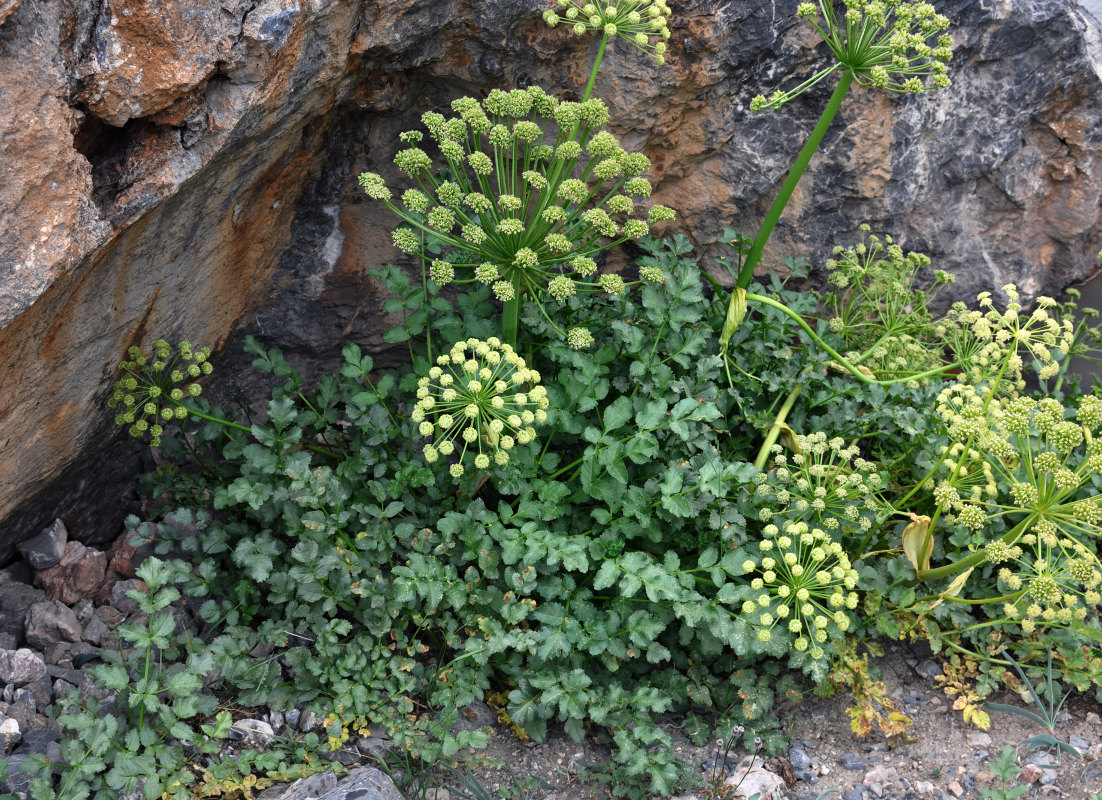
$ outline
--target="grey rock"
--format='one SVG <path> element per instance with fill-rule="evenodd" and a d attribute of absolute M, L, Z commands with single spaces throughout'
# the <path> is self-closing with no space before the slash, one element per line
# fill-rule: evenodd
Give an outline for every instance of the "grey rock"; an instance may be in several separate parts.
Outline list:
<path fill-rule="evenodd" d="M 48 676 L 55 679 L 61 679 L 78 686 L 84 685 L 92 679 L 80 670 L 47 664 L 47 671 Z"/>
<path fill-rule="evenodd" d="M 111 632 L 105 623 L 97 616 L 93 616 L 84 626 L 81 636 L 82 640 L 87 643 L 97 647 L 106 647 L 108 641 L 111 637 Z"/>
<path fill-rule="evenodd" d="M 71 609 L 59 602 L 43 601 L 33 605 L 28 609 L 24 620 L 26 641 L 30 646 L 43 651 L 48 645 L 60 642 L 79 642 L 82 629 L 76 616 Z"/>
<path fill-rule="evenodd" d="M 312 710 L 305 710 L 301 712 L 298 724 L 298 728 L 300 732 L 306 733 L 310 731 L 314 728 L 317 721 L 317 716 Z"/>
<path fill-rule="evenodd" d="M 52 696 L 55 701 L 62 699 L 72 691 L 76 691 L 77 686 L 65 680 L 58 678 L 52 683 Z"/>
<path fill-rule="evenodd" d="M 339 750 L 323 752 L 320 757 L 326 761 L 343 764 L 343 766 L 350 767 L 361 763 L 361 755 L 356 749 L 340 748 Z"/>
<path fill-rule="evenodd" d="M 863 760 L 856 755 L 851 753 L 843 753 L 840 757 L 841 764 L 845 769 L 855 771 L 866 771 L 869 767 Z"/>
<path fill-rule="evenodd" d="M 301 714 L 301 710 L 292 708 L 284 712 L 285 721 L 289 728 L 297 728 L 300 720 Z"/>
<path fill-rule="evenodd" d="M 46 599 L 45 591 L 21 582 L 0 582 L 0 611 L 16 612 L 22 614 L 34 604 Z"/>
<path fill-rule="evenodd" d="M 95 615 L 110 627 L 119 625 L 125 618 L 121 611 L 109 605 L 100 605 L 95 610 Z"/>
<path fill-rule="evenodd" d="M 92 618 L 95 612 L 95 606 L 91 599 L 84 597 L 79 599 L 71 606 L 73 611 L 81 625 L 87 624 Z"/>
<path fill-rule="evenodd" d="M 37 704 L 31 692 L 26 689 L 15 689 L 13 699 L 8 708 L 6 715 L 18 722 L 20 730 L 25 731 L 37 726 L 34 723 L 37 710 Z"/>
<path fill-rule="evenodd" d="M 1068 738 L 1068 744 L 1074 747 L 1082 753 L 1088 751 L 1092 744 L 1087 740 L 1077 735 L 1070 735 Z"/>
<path fill-rule="evenodd" d="M 49 745 L 59 740 L 60 734 L 56 731 L 49 728 L 36 728 L 23 733 L 22 738 L 22 742 L 18 747 L 16 752 L 20 754 L 41 753 L 46 753 Z"/>
<path fill-rule="evenodd" d="M 455 732 L 475 730 L 493 725 L 496 721 L 496 715 L 485 703 L 479 700 L 475 700 L 459 712 L 459 720 L 448 729 L 454 734 Z"/>
<path fill-rule="evenodd" d="M 136 579 L 130 579 L 116 582 L 112 588 L 109 597 L 109 605 L 128 617 L 138 611 L 139 607 L 136 600 L 128 596 L 128 592 L 133 590 L 144 591 L 147 587 L 143 581 Z"/>
<path fill-rule="evenodd" d="M 23 772 L 21 768 L 23 760 L 26 758 L 26 754 L 13 754 L 8 759 L 8 777 L 6 781 L 0 781 L 0 792 L 9 792 L 14 794 L 21 800 L 27 800 L 29 796 L 29 786 L 33 776 L 27 772 Z"/>
<path fill-rule="evenodd" d="M 45 646 L 43 653 L 45 662 L 49 665 L 59 665 L 66 664 L 71 667 L 71 643 L 67 642 L 58 642 Z"/>
<path fill-rule="evenodd" d="M 394 748 L 394 742 L 386 736 L 373 736 L 367 737 L 359 737 L 356 742 L 356 746 L 363 755 L 367 756 L 376 757 Z"/>
<path fill-rule="evenodd" d="M 279 711 L 269 711 L 266 715 L 266 720 L 276 732 L 283 728 L 285 722 L 283 713 Z"/>
<path fill-rule="evenodd" d="M 9 684 L 18 687 L 23 686 L 46 676 L 46 665 L 40 656 L 29 649 L 25 648 L 13 651 L 0 651 L 0 683 Z"/>
<path fill-rule="evenodd" d="M 990 754 L 988 750 L 981 748 L 975 751 L 973 755 L 973 762 L 980 764 L 986 763 L 990 756 Z"/>
<path fill-rule="evenodd" d="M 40 710 L 45 709 L 50 705 L 53 699 L 52 694 L 51 681 L 50 677 L 44 674 L 43 677 L 28 683 L 25 688 L 30 691 L 35 701 L 36 708 Z"/>
<path fill-rule="evenodd" d="M 990 735 L 981 731 L 972 731 L 967 734 L 966 739 L 969 746 L 976 747 L 987 747 L 991 745 L 992 739 Z"/>
<path fill-rule="evenodd" d="M 44 570 L 57 564 L 64 554 L 65 546 L 68 540 L 68 532 L 64 523 L 61 519 L 56 519 L 53 524 L 35 536 L 22 542 L 18 545 L 18 549 L 34 570 Z"/>
<path fill-rule="evenodd" d="M 810 758 L 802 747 L 792 746 L 788 752 L 788 760 L 794 769 L 809 769 L 812 763 Z"/>
<path fill-rule="evenodd" d="M 26 611 L 0 611 L 0 637 L 3 637 L 4 649 L 15 649 L 24 642 L 25 633 L 24 620 Z"/>
<path fill-rule="evenodd" d="M 918 663 L 915 668 L 915 672 L 921 677 L 927 680 L 932 680 L 942 674 L 942 669 L 937 663 L 931 659 L 927 659 Z"/>
<path fill-rule="evenodd" d="M 864 794 L 860 789 L 854 788 L 843 790 L 842 795 L 843 800 L 863 800 Z"/>
<path fill-rule="evenodd" d="M 793 773 L 797 780 L 798 780 L 813 784 L 818 782 L 818 777 L 808 769 L 797 769 L 793 768 Z"/>
<path fill-rule="evenodd" d="M 332 772 L 325 772 L 299 779 L 289 785 L 274 787 L 266 790 L 257 796 L 257 800 L 314 800 L 325 795 L 336 787 L 338 783 L 338 777 Z"/>
<path fill-rule="evenodd" d="M 375 768 L 363 767 L 352 771 L 347 778 L 339 783 L 336 787 L 320 797 L 319 800 L 403 800 L 402 796 L 393 782 L 386 774 Z"/>

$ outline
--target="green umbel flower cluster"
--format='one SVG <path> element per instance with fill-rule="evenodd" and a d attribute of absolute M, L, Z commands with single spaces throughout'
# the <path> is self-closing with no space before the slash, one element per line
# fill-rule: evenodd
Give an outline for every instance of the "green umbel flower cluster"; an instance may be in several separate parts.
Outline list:
<path fill-rule="evenodd" d="M 794 436 L 796 452 L 787 455 L 779 444 L 773 446 L 773 468 L 768 472 L 758 473 L 754 499 L 760 507 L 759 518 L 766 522 L 784 519 L 791 521 L 810 520 L 812 525 L 833 532 L 868 531 L 880 505 L 876 496 L 882 484 L 882 479 L 874 464 L 860 457 L 856 446 L 849 446 L 839 437 L 829 439 L 824 432 Z"/>
<path fill-rule="evenodd" d="M 928 308 L 941 286 L 954 282 L 953 276 L 941 270 L 935 271 L 932 287 L 920 288 L 920 274 L 930 263 L 930 259 L 922 253 L 906 252 L 888 236 L 882 238 L 871 234 L 869 225 L 861 225 L 861 242 L 852 246 L 835 248 L 834 257 L 826 262 L 831 289 L 822 300 L 828 314 L 831 331 L 842 336 L 848 349 L 844 354 L 851 362 L 862 365 L 881 379 L 903 378 L 943 366 L 945 325 L 935 322 Z"/>
<path fill-rule="evenodd" d="M 1056 525 L 1044 520 L 1012 546 L 998 540 L 986 546 L 985 555 L 989 562 L 999 565 L 998 582 L 1000 589 L 1014 593 L 1004 604 L 1003 611 L 1008 620 L 1016 622 L 1027 635 L 1045 626 L 1065 627 L 1085 621 L 1090 610 L 1097 608 L 1102 598 L 1098 588 L 1102 583 L 1102 573 L 1097 556 L 1079 541 L 1057 534 Z"/>
<path fill-rule="evenodd" d="M 482 470 L 509 463 L 509 453 L 517 444 L 526 445 L 536 439 L 535 423 L 546 422 L 549 402 L 538 372 L 527 367 L 525 362 L 509 345 L 492 336 L 484 341 L 473 338 L 454 344 L 449 353 L 438 357 L 428 375 L 419 380 L 416 403 L 411 418 L 419 427 L 419 433 L 431 440 L 423 449 L 424 459 L 430 463 L 455 455 L 449 474 L 456 479 L 464 474 L 463 460 L 470 454 L 475 467 Z"/>
<path fill-rule="evenodd" d="M 671 12 L 665 0 L 606 0 L 598 3 L 582 2 L 575 0 L 556 0 L 556 10 L 548 10 L 542 15 L 549 26 L 554 27 L 561 23 L 571 26 L 575 34 L 580 36 L 594 30 L 608 36 L 620 36 L 638 48 L 653 55 L 658 66 L 664 64 L 670 32 L 668 22 Z"/>
<path fill-rule="evenodd" d="M 394 244 L 405 252 L 418 253 L 431 262 L 430 275 L 437 284 L 477 282 L 491 286 L 502 302 L 526 295 L 542 305 L 550 297 L 561 303 L 578 293 L 623 291 L 617 276 L 596 277 L 596 255 L 609 247 L 647 235 L 652 224 L 675 218 L 673 210 L 656 204 L 642 217 L 637 212 L 637 199 L 650 197 L 652 186 L 645 176 L 651 164 L 644 154 L 627 152 L 605 127 L 610 119 L 606 104 L 594 98 L 582 103 L 560 101 L 535 86 L 526 90 L 492 91 L 483 102 L 464 97 L 453 103 L 457 118 L 428 113 L 421 117 L 447 165 L 447 180 L 434 173 L 432 158 L 417 145 L 424 139 L 419 131 L 405 132 L 401 139 L 411 146 L 399 152 L 394 163 L 421 187 L 403 192 L 399 207 L 380 175 L 364 172 L 359 180 L 368 196 L 381 201 L 407 223 L 394 232 Z M 451 249 L 449 254 L 436 259 L 427 251 L 437 243 Z M 644 281 L 663 279 L 652 271 L 643 274 Z"/>
<path fill-rule="evenodd" d="M 823 645 L 833 638 L 837 640 L 852 624 L 846 610 L 856 609 L 858 597 L 854 590 L 858 577 L 841 545 L 822 529 L 809 527 L 806 522 L 786 521 L 781 528 L 771 523 L 764 528 L 765 537 L 759 543 L 759 553 L 746 559 L 742 564 L 743 572 L 753 576 L 750 585 L 753 597 L 743 602 L 742 612 L 758 629 L 758 638 L 764 642 L 770 641 L 776 628 L 781 628 L 794 638 L 792 644 L 797 652 L 806 652 L 813 661 L 823 658 L 826 651 Z"/>
<path fill-rule="evenodd" d="M 152 356 L 147 358 L 138 347 L 129 347 L 128 352 L 129 360 L 121 362 L 118 369 L 122 374 L 115 383 L 112 397 L 107 401 L 110 408 L 120 408 L 114 420 L 119 426 L 128 427 L 128 432 L 137 439 L 149 434 L 152 446 L 159 446 L 165 425 L 186 418 L 188 411 L 180 402 L 185 397 L 198 397 L 202 390 L 196 379 L 212 372 L 209 347 L 195 348 L 187 341 L 181 341 L 174 349 L 166 340 L 158 339 L 151 342 Z"/>
<path fill-rule="evenodd" d="M 835 9 L 835 0 L 800 3 L 797 14 L 808 19 L 832 52 L 836 62 L 789 92 L 776 91 L 770 98 L 760 95 L 751 102 L 751 110 L 755 111 L 768 107 L 777 108 L 809 89 L 835 70 L 843 69 L 851 72 L 858 83 L 901 93 L 920 93 L 930 87 L 943 88 L 950 86 L 947 65 L 952 56 L 952 39 L 945 31 L 950 21 L 936 12 L 931 3 L 911 0 L 844 0 L 844 12 L 840 15 Z"/>
<path fill-rule="evenodd" d="M 954 304 L 946 318 L 951 339 L 947 342 L 962 367 L 962 379 L 978 384 L 1004 367 L 1002 383 L 1017 391 L 1024 389 L 1023 369 L 1025 364 L 1022 353 L 1030 356 L 1042 381 L 1058 374 L 1061 362 L 1074 344 L 1075 330 L 1070 320 L 1060 318 L 1057 311 L 1052 311 L 1057 302 L 1047 297 L 1038 298 L 1034 310 L 1027 316 L 1023 315 L 1018 292 L 1014 284 L 1007 284 L 1002 289 L 1009 299 L 1004 312 L 995 310 L 990 292 L 979 293 L 978 301 L 981 310 L 969 310 L 961 303 Z"/>
<path fill-rule="evenodd" d="M 1094 486 L 1102 472 L 1102 439 L 1096 438 L 1102 423 L 1102 401 L 1092 396 L 1082 397 L 1074 417 L 1055 398 L 990 398 L 969 384 L 956 384 L 943 390 L 938 399 L 937 412 L 946 423 L 946 431 L 952 442 L 941 463 L 942 478 L 934 491 L 934 498 L 948 520 L 980 532 L 996 519 L 1009 514 L 1012 520 L 1027 520 L 1033 534 L 1050 533 L 1075 540 L 1102 535 L 1102 497 Z"/>

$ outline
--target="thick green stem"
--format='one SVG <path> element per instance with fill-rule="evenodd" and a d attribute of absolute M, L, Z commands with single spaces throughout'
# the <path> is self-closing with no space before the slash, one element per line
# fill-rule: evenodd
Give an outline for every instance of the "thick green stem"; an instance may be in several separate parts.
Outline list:
<path fill-rule="evenodd" d="M 778 438 L 787 417 L 803 389 L 803 385 L 799 384 L 792 390 L 779 411 L 758 453 L 754 463 L 755 467 L 760 470 L 764 469 L 771 448 Z"/>
<path fill-rule="evenodd" d="M 752 246 L 743 264 L 737 279 L 736 288 L 746 289 L 752 280 L 754 269 L 760 260 L 767 242 L 797 185 L 835 116 L 854 79 L 854 72 L 845 70 L 818 122 L 797 158 L 754 239 Z M 719 349 L 725 354 L 734 328 L 725 324 L 726 333 L 721 333 Z"/>
<path fill-rule="evenodd" d="M 594 87 L 597 75 L 603 60 L 608 40 L 608 35 L 603 33 L 591 73 L 582 97 L 582 102 L 587 101 L 590 97 Z"/>
<path fill-rule="evenodd" d="M 519 317 L 521 301 L 518 288 L 514 283 L 514 295 L 513 299 L 503 302 L 503 340 L 515 348 L 517 344 L 519 324 Z"/>
<path fill-rule="evenodd" d="M 756 236 L 738 277 L 737 286 L 744 288 L 748 287 L 753 275 L 754 268 L 760 260 L 766 243 L 785 208 L 793 192 L 834 118 L 854 79 L 854 73 L 849 70 L 844 70 L 838 84 L 812 133 L 799 154 L 788 176 L 782 186 Z"/>
<path fill-rule="evenodd" d="M 915 580 L 909 585 L 915 585 L 920 582 L 946 578 L 957 574 L 984 561 L 987 556 L 985 552 L 981 550 L 950 564 L 933 569 L 917 571 Z M 1010 531 L 1001 537 L 1001 541 L 1009 545 L 1013 545 L 1029 526 L 1037 520 L 1031 515 L 1019 523 Z"/>

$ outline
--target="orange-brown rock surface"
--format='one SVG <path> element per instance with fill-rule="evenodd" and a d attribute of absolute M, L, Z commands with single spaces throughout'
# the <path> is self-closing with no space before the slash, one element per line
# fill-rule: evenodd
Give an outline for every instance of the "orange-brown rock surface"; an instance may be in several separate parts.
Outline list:
<path fill-rule="evenodd" d="M 127 346 L 159 335 L 219 345 L 246 330 L 322 363 L 350 339 L 377 350 L 380 296 L 367 272 L 397 255 L 389 246 L 390 219 L 359 196 L 354 176 L 366 168 L 390 174 L 397 133 L 464 93 L 536 83 L 564 95 L 580 90 L 596 43 L 541 24 L 542 0 L 89 0 L 0 1 L 0 562 L 15 542 L 61 515 L 79 539 L 104 542 L 118 533 L 120 491 L 110 481 L 127 473 L 134 450 L 115 440 L 104 404 L 112 368 Z M 959 273 L 962 295 L 1015 280 L 1030 294 L 1055 290 L 1088 274 L 1100 245 L 1099 199 L 1102 177 L 1102 46 L 1097 27 L 1070 0 L 1010 0 L 995 4 L 948 0 L 937 5 L 956 22 L 952 90 L 907 99 L 858 92 L 848 101 L 774 237 L 766 262 L 799 253 L 820 262 L 835 241 L 848 241 L 863 220 L 934 256 L 938 266 Z M 676 3 L 669 65 L 661 70 L 631 48 L 612 46 L 596 90 L 613 108 L 614 130 L 653 158 L 659 200 L 680 210 L 680 227 L 704 247 L 728 224 L 751 234 L 830 91 L 827 86 L 777 113 L 750 116 L 749 99 L 809 73 L 823 57 L 794 15 L 796 1 L 688 0 Z M 222 358 L 222 380 L 232 382 L 235 360 Z"/>

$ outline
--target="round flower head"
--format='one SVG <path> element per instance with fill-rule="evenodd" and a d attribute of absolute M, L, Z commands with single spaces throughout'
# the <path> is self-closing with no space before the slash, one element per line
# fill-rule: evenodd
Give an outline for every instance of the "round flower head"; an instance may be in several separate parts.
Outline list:
<path fill-rule="evenodd" d="M 1042 626 L 1069 627 L 1076 623 L 1081 624 L 1098 604 L 1098 591 L 1102 583 L 1102 567 L 1093 551 L 1074 539 L 1059 535 L 1055 526 L 1043 521 L 1033 528 L 1035 532 L 1022 537 L 1023 546 L 1006 546 L 996 554 L 1003 556 L 1006 565 L 997 573 L 1000 587 L 1013 593 L 1003 608 L 1008 624 L 1035 629 Z"/>
<path fill-rule="evenodd" d="M 126 427 L 132 436 L 140 438 L 149 433 L 152 446 L 159 446 L 163 429 L 161 422 L 179 421 L 187 416 L 187 408 L 179 403 L 185 397 L 199 397 L 202 388 L 194 379 L 212 372 L 209 347 L 195 348 L 187 341 L 181 341 L 174 349 L 166 340 L 158 339 L 151 342 L 152 354 L 148 357 L 137 347 L 128 348 L 128 358 L 118 366 L 119 376 L 115 382 L 112 395 L 108 400 L 109 408 L 119 408 L 115 420 L 119 426 Z"/>
<path fill-rule="evenodd" d="M 857 595 L 853 590 L 857 582 L 857 574 L 845 553 L 826 531 L 808 526 L 807 522 L 789 520 L 781 526 L 770 524 L 762 531 L 766 537 L 758 548 L 770 556 L 748 558 L 741 565 L 748 575 L 761 576 L 752 578 L 752 586 L 759 581 L 767 593 L 758 597 L 748 621 L 761 628 L 771 629 L 777 626 L 788 633 L 815 632 L 826 633 L 826 638 L 839 638 L 852 622 L 844 610 L 856 607 Z M 822 659 L 824 651 L 820 648 L 818 656 L 811 656 L 812 660 Z"/>
<path fill-rule="evenodd" d="M 595 3 L 578 0 L 558 0 L 555 9 L 546 11 L 543 16 L 546 23 L 552 27 L 565 23 L 569 24 L 576 35 L 584 35 L 590 32 L 599 32 L 608 37 L 619 36 L 639 49 L 651 54 L 659 65 L 664 65 L 667 48 L 666 42 L 670 37 L 668 22 L 671 12 L 665 0 L 607 0 Z"/>
<path fill-rule="evenodd" d="M 952 39 L 945 32 L 950 22 L 924 0 L 846 0 L 842 14 L 832 0 L 818 0 L 818 2 L 803 2 L 798 7 L 798 15 L 809 20 L 833 54 L 835 62 L 790 92 L 777 91 L 769 98 L 759 96 L 750 104 L 753 111 L 768 107 L 777 108 L 807 90 L 837 69 L 852 72 L 857 83 L 896 92 L 918 93 L 928 89 L 925 79 L 934 87 L 942 88 L 950 86 L 947 65 L 952 56 Z"/>
<path fill-rule="evenodd" d="M 420 187 L 406 190 L 397 204 L 379 174 L 364 172 L 359 181 L 369 197 L 382 203 L 407 224 L 393 232 L 393 243 L 404 252 L 421 255 L 427 274 L 438 285 L 476 282 L 490 286 L 500 302 L 536 302 L 555 326 L 553 312 L 571 296 L 622 292 L 623 281 L 596 283 L 587 279 L 596 272 L 595 255 L 616 244 L 649 233 L 650 224 L 674 218 L 667 207 L 639 208 L 631 196 L 649 196 L 651 185 L 644 176 L 651 163 L 642 153 L 629 153 L 608 129 L 609 111 L 604 101 L 562 102 L 537 87 L 510 91 L 494 90 L 482 101 L 465 97 L 453 102 L 454 118 L 431 112 L 421 117 L 442 158 L 449 177 L 444 179 L 417 137 L 402 135 L 407 147 L 398 153 L 394 163 Z M 609 14 L 618 31 L 646 29 L 648 38 L 660 37 L 668 11 L 664 0 L 616 0 L 580 13 L 589 3 L 575 9 L 578 20 Z M 643 280 L 660 281 L 661 273 L 653 269 L 641 273 Z M 497 177 L 506 175 L 517 176 L 504 186 Z"/>
<path fill-rule="evenodd" d="M 795 436 L 797 453 L 788 454 L 778 445 L 774 446 L 773 469 L 764 475 L 756 493 L 756 501 L 768 515 L 780 515 L 789 520 L 806 520 L 815 527 L 828 531 L 867 531 L 880 505 L 877 496 L 883 482 L 875 465 L 859 456 L 856 446 L 849 445 L 840 438 L 828 438 L 822 431 L 810 434 Z"/>
<path fill-rule="evenodd" d="M 448 353 L 439 357 L 427 376 L 420 379 L 419 396 L 411 417 L 424 420 L 418 426 L 419 433 L 429 439 L 424 449 L 426 461 L 433 463 L 439 455 L 456 454 L 458 463 L 451 466 L 453 476 L 463 475 L 462 466 L 456 473 L 456 467 L 468 458 L 478 470 L 508 463 L 510 450 L 519 442 L 523 444 L 535 440 L 535 431 L 526 421 L 544 420 L 549 403 L 538 372 L 527 367 L 525 362 L 512 348 L 495 337 L 487 340 L 470 339 L 454 344 Z"/>

